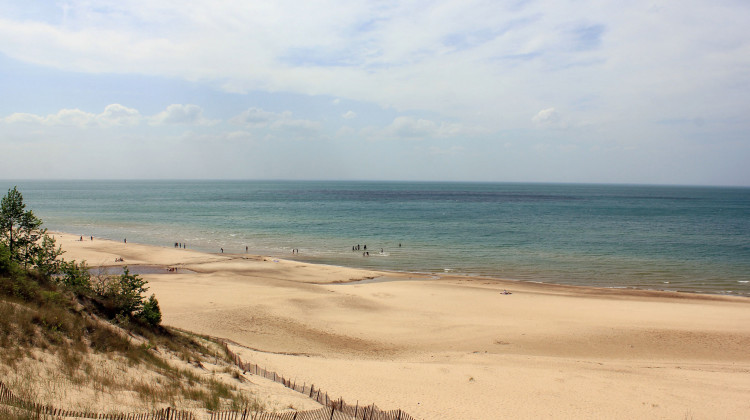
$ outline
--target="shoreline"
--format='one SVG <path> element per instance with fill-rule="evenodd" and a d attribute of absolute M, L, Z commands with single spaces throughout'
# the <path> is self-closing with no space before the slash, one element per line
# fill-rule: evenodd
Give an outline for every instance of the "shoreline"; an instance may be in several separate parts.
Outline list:
<path fill-rule="evenodd" d="M 356 182 L 347 185 L 325 182 L 236 182 L 196 183 L 182 186 L 168 181 L 151 186 L 136 182 L 64 182 L 54 183 L 29 183 L 23 186 L 30 204 L 53 230 L 88 233 L 121 241 L 125 237 L 137 242 L 170 247 L 177 241 L 204 252 L 244 252 L 247 245 L 252 253 L 372 270 L 388 269 L 405 272 L 466 275 L 600 287 L 617 287 L 750 296 L 745 239 L 750 231 L 745 216 L 750 197 L 740 191 L 727 194 L 712 189 L 687 191 L 665 187 L 635 187 L 483 184 L 458 186 L 444 183 L 429 187 L 419 183 L 385 183 L 378 187 Z M 356 244 L 367 244 L 372 258 L 362 258 L 350 249 Z M 684 217 L 663 217 L 665 207 Z M 374 194 L 386 201 L 371 201 Z M 300 249 L 300 255 L 292 255 L 292 249 Z M 706 219 L 704 212 L 717 216 Z"/>
<path fill-rule="evenodd" d="M 225 338 L 241 345 L 241 358 L 302 382 L 311 383 L 348 402 L 374 403 L 384 409 L 402 409 L 418 419 L 494 419 L 502 412 L 504 417 L 526 419 L 545 417 L 578 419 L 611 418 L 739 418 L 749 412 L 750 373 L 750 302 L 744 297 L 687 293 L 597 288 L 456 276 L 428 276 L 319 265 L 271 257 L 203 253 L 182 249 L 100 240 L 78 242 L 79 235 L 60 233 L 65 258 L 112 265 L 116 256 L 126 259 L 120 265 L 178 266 L 189 271 L 142 274 L 158 298 L 165 325 Z M 351 281 L 381 276 L 398 278 L 403 281 Z"/>
<path fill-rule="evenodd" d="M 596 286 L 549 282 L 538 280 L 525 280 L 478 274 L 456 272 L 448 273 L 409 271 L 389 269 L 371 269 L 342 265 L 321 263 L 271 254 L 245 253 L 222 253 L 208 252 L 197 249 L 189 249 L 177 248 L 177 251 L 185 251 L 196 252 L 201 254 L 239 258 L 261 259 L 269 258 L 315 266 L 328 266 L 344 269 L 379 272 L 395 278 L 403 278 L 404 276 L 440 279 L 458 278 L 473 279 L 479 281 L 493 281 L 510 285 L 540 285 L 544 287 L 569 287 L 581 290 L 591 289 L 606 294 L 610 293 L 627 295 L 629 291 L 636 295 L 645 295 L 642 293 L 677 294 L 674 296 L 689 295 L 728 297 L 734 297 L 742 299 L 749 299 L 750 295 L 721 292 L 643 288 L 632 286 Z M 80 237 L 80 235 L 57 231 L 49 231 L 49 235 L 65 235 L 73 237 Z M 139 245 L 171 250 L 170 246 L 147 244 L 132 242 Z M 101 263 L 96 266 L 113 267 L 127 265 L 115 263 Z M 117 243 L 117 241 L 107 238 L 97 238 L 101 240 Z M 85 235 L 83 242 L 89 241 Z"/>

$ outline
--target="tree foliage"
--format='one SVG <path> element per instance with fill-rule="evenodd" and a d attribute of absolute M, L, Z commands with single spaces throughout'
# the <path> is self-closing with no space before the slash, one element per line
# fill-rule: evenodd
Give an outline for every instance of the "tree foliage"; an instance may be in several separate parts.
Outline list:
<path fill-rule="evenodd" d="M 7 246 L 0 240 L 0 275 L 5 275 L 9 274 L 13 266 L 12 261 L 10 257 L 10 252 Z"/>
<path fill-rule="evenodd" d="M 42 221 L 26 208 L 21 193 L 14 186 L 0 202 L 0 281 L 0 291 L 24 300 L 32 300 L 39 285 L 29 277 L 29 273 L 46 282 L 53 281 L 81 298 L 94 302 L 110 316 L 116 318 L 132 319 L 156 327 L 161 321 L 161 312 L 155 296 L 151 295 L 148 299 L 144 299 L 147 281 L 135 274 L 131 274 L 125 266 L 123 274 L 118 276 L 99 276 L 96 281 L 92 281 L 91 273 L 85 262 L 67 261 L 59 258 L 63 252 L 60 247 L 56 247 L 55 241 L 42 226 Z"/>
<path fill-rule="evenodd" d="M 130 273 L 126 266 L 124 272 L 112 285 L 109 295 L 122 315 L 131 316 L 141 311 L 143 304 L 143 295 L 148 289 L 146 286 L 147 282 L 137 275 Z"/>
<path fill-rule="evenodd" d="M 21 194 L 15 186 L 0 200 L 0 236 L 8 248 L 10 260 L 21 264 L 25 268 L 36 268 L 44 274 L 52 274 L 57 268 L 56 260 L 62 254 L 62 250 L 55 246 L 55 241 L 47 235 L 47 230 L 42 228 L 42 222 L 31 210 L 27 210 Z"/>
<path fill-rule="evenodd" d="M 80 263 L 73 261 L 68 262 L 63 260 L 58 262 L 57 277 L 58 282 L 69 288 L 79 294 L 86 295 L 94 291 L 92 287 L 91 278 L 91 274 L 84 260 Z"/>
<path fill-rule="evenodd" d="M 152 294 L 149 299 L 144 302 L 140 311 L 137 316 L 140 320 L 151 326 L 158 326 L 161 322 L 162 316 L 158 302 L 154 294 Z"/>

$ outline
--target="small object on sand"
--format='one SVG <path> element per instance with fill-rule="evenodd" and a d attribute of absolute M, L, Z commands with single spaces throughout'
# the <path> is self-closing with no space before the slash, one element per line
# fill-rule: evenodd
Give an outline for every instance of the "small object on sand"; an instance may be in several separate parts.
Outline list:
<path fill-rule="evenodd" d="M 508 295 L 512 294 L 512 292 L 508 292 L 507 290 L 503 290 L 503 292 L 500 292 L 504 295 Z"/>

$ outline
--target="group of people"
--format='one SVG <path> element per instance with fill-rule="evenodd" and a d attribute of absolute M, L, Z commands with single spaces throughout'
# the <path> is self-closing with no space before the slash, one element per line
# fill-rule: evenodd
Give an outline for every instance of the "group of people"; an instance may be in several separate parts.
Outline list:
<path fill-rule="evenodd" d="M 352 251 L 360 251 L 360 250 L 364 251 L 361 255 L 365 257 L 370 255 L 368 251 L 367 250 L 367 246 L 366 244 L 361 247 L 360 244 L 358 244 L 352 246 Z M 384 250 L 385 249 L 381 248 L 380 254 L 384 254 Z M 398 245 L 399 249 L 400 247 L 401 249 L 402 245 L 400 242 Z"/>
<path fill-rule="evenodd" d="M 183 249 L 186 248 L 186 244 L 177 242 L 175 242 L 174 246 L 176 247 L 174 248 L 179 248 Z"/>

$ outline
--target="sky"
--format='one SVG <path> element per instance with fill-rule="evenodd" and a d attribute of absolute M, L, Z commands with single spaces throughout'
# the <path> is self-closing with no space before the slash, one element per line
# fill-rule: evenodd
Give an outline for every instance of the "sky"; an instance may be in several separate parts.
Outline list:
<path fill-rule="evenodd" d="M 680 1 L 404 1 L 106 0 L 0 1 L 0 179 L 273 179 L 619 183 L 750 186 L 750 1 Z"/>

